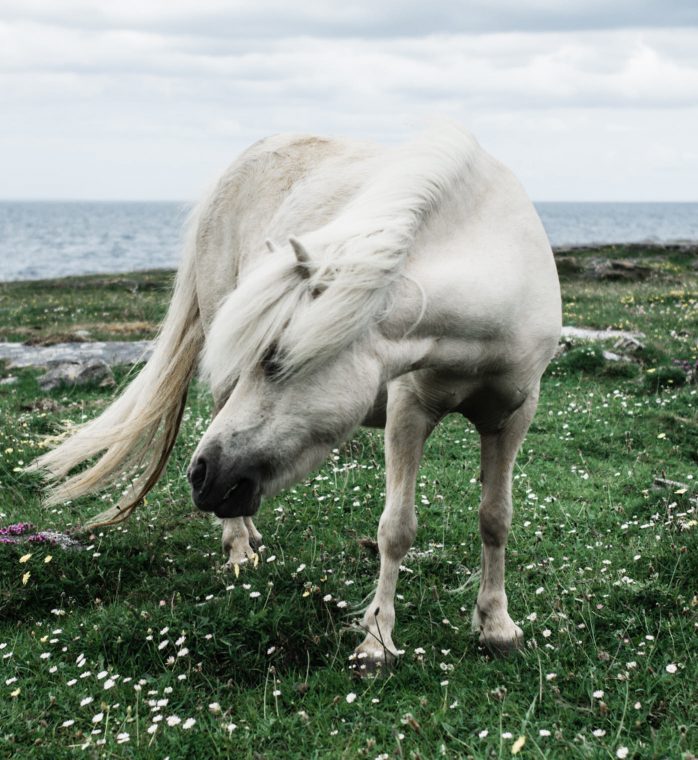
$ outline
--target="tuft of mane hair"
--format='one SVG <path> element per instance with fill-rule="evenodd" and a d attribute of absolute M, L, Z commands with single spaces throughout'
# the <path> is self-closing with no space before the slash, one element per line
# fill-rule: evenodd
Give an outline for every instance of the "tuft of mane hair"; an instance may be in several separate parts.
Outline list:
<path fill-rule="evenodd" d="M 390 309 L 392 285 L 401 277 L 417 233 L 444 196 L 461 184 L 467 193 L 468 180 L 472 175 L 481 150 L 475 139 L 459 125 L 448 122 L 427 131 L 414 140 L 387 152 L 378 169 L 334 220 L 280 250 L 242 277 L 240 283 L 223 301 L 213 321 L 204 350 L 202 370 L 213 388 L 230 388 L 244 371 L 259 364 L 274 346 L 282 375 L 303 375 L 344 350 L 375 326 Z"/>

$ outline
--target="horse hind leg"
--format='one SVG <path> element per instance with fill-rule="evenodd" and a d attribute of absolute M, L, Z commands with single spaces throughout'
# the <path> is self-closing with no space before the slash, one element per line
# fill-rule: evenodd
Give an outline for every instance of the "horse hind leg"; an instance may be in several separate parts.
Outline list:
<path fill-rule="evenodd" d="M 479 521 L 482 546 L 481 578 L 479 591 L 472 621 L 474 632 L 479 632 L 480 642 L 496 653 L 505 653 L 523 645 L 523 632 L 512 620 L 508 613 L 504 579 L 505 575 L 505 549 L 512 518 L 512 477 L 515 458 L 533 417 L 537 404 L 538 396 L 537 389 L 510 417 L 502 430 L 492 434 L 481 433 L 482 494 L 479 512 Z"/>
<path fill-rule="evenodd" d="M 434 427 L 434 420 L 422 407 L 404 381 L 396 380 L 389 386 L 385 438 L 386 444 L 386 504 L 379 523 L 378 538 L 380 557 L 380 572 L 377 588 L 372 600 L 366 609 L 361 625 L 366 632 L 365 638 L 350 657 L 352 668 L 360 675 L 371 675 L 383 666 L 389 666 L 396 659 L 397 651 L 392 638 L 395 620 L 394 599 L 400 564 L 415 538 L 417 525 L 414 501 L 416 478 L 424 443 Z"/>

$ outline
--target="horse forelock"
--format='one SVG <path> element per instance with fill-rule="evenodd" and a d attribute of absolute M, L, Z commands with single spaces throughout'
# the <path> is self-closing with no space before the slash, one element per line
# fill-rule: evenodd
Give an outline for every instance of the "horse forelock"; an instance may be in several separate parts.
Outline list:
<path fill-rule="evenodd" d="M 310 260 L 301 263 L 286 245 L 244 275 L 236 288 L 224 299 L 214 319 L 206 342 L 202 368 L 213 388 L 230 387 L 243 372 L 259 364 L 274 346 L 281 375 L 302 375 L 335 356 L 361 338 L 366 338 L 390 309 L 393 285 L 402 274 L 419 228 L 458 182 L 467 184 L 480 150 L 474 139 L 462 128 L 450 123 L 431 130 L 414 141 L 387 152 L 379 167 L 334 220 L 301 238 Z"/>

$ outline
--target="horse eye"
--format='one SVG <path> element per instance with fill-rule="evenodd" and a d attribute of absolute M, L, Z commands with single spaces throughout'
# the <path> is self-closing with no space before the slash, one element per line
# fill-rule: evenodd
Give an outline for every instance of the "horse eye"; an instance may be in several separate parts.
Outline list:
<path fill-rule="evenodd" d="M 272 344 L 267 350 L 262 360 L 261 365 L 263 371 L 266 378 L 272 380 L 279 376 L 282 371 L 282 366 L 277 354 L 277 344 Z"/>

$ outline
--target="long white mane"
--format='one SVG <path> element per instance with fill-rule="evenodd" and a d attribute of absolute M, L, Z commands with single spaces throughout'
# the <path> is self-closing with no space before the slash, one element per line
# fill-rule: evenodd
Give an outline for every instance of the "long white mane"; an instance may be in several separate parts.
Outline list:
<path fill-rule="evenodd" d="M 481 149 L 473 137 L 460 126 L 447 122 L 427 131 L 414 140 L 385 153 L 372 174 L 336 218 L 320 228 L 302 236 L 301 243 L 310 260 L 300 264 L 289 244 L 274 254 L 261 257 L 263 263 L 244 275 L 235 290 L 226 297 L 217 313 L 206 341 L 202 367 L 213 388 L 230 388 L 242 372 L 258 364 L 273 350 L 283 375 L 305 373 L 354 343 L 382 318 L 390 307 L 392 286 L 401 275 L 419 229 L 449 193 L 457 187 L 465 193 Z"/>

